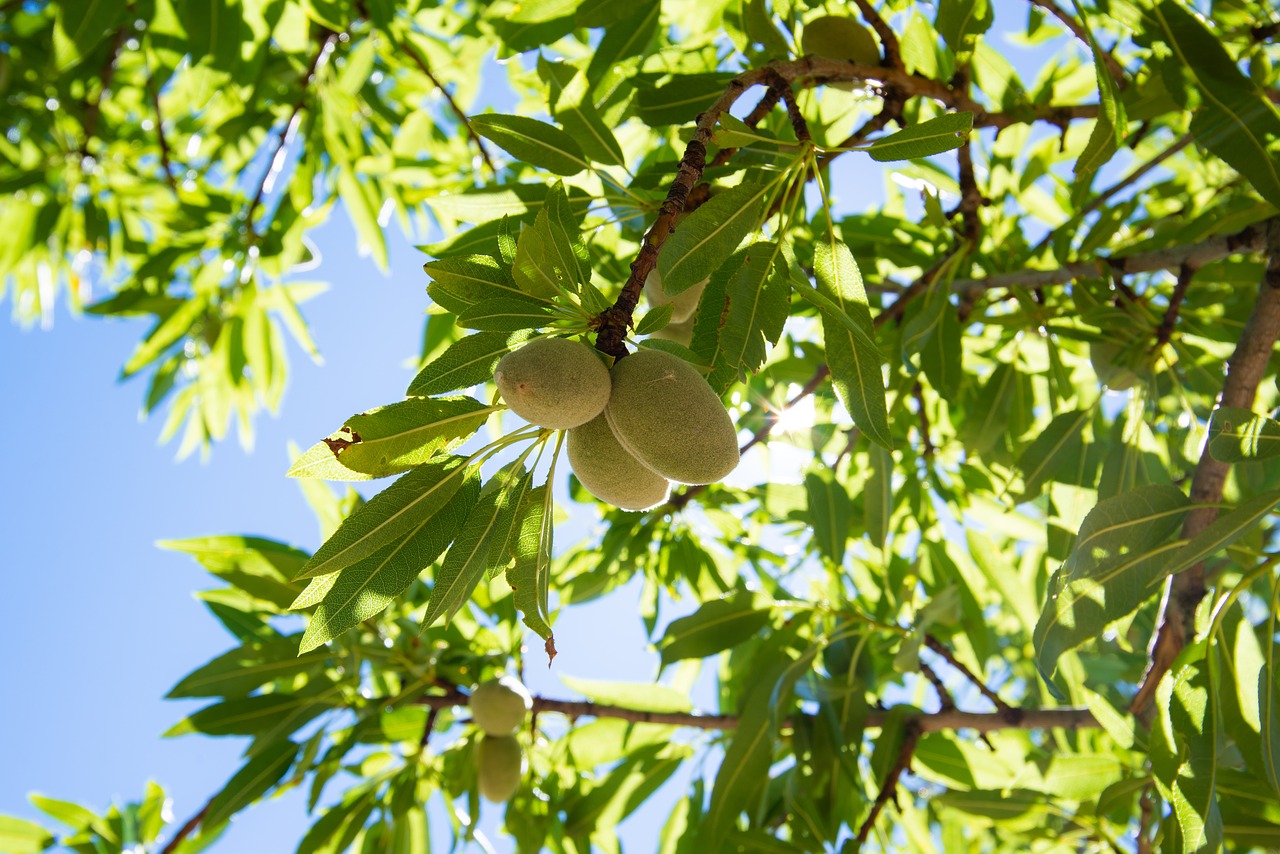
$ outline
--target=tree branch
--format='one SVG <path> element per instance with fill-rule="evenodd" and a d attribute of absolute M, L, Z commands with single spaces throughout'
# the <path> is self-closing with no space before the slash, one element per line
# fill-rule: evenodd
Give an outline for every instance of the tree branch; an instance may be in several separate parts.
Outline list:
<path fill-rule="evenodd" d="M 977 713 L 952 710 L 908 715 L 904 720 L 918 726 L 921 733 L 965 729 L 983 733 L 1005 729 L 1043 729 L 1060 728 L 1073 730 L 1099 727 L 1097 722 L 1088 708 L 1063 708 L 1031 709 L 1011 708 L 1009 713 Z M 572 718 L 587 717 L 620 719 L 636 723 L 649 723 L 707 730 L 723 730 L 736 728 L 739 718 L 735 715 L 688 713 L 653 712 L 614 705 L 533 696 L 531 711 L 535 714 L 554 712 Z M 432 709 L 467 706 L 470 697 L 455 686 L 444 686 L 443 693 L 423 695 L 414 702 Z M 871 710 L 867 716 L 864 726 L 881 729 L 889 715 L 888 710 Z"/>
<path fill-rule="evenodd" d="M 160 161 L 166 181 L 175 196 L 178 195 L 178 186 L 173 174 L 170 148 L 163 127 L 164 120 L 159 97 L 159 93 L 153 83 L 152 76 L 148 76 L 145 86 L 150 97 L 155 119 L 160 152 Z"/>
<path fill-rule="evenodd" d="M 1051 0 L 1030 0 L 1031 4 L 1047 11 L 1062 23 L 1092 54 L 1092 48 L 1085 28 L 1069 13 Z M 1121 89 L 1125 88 L 1128 83 L 1127 72 L 1109 50 L 1102 50 L 1102 60 L 1112 78 Z"/>
<path fill-rule="evenodd" d="M 1267 229 L 1266 246 L 1269 258 L 1254 307 L 1227 367 L 1228 371 L 1218 406 L 1250 409 L 1280 333 L 1280 222 L 1271 220 Z M 1136 715 L 1144 715 L 1151 704 L 1160 681 L 1194 632 L 1195 610 L 1205 594 L 1205 565 L 1202 561 L 1168 579 L 1161 605 L 1160 624 L 1149 651 L 1150 665 L 1129 709 Z M 1187 514 L 1180 536 L 1189 540 L 1202 532 L 1217 518 L 1224 485 L 1230 465 L 1216 460 L 1205 449 L 1196 467 L 1189 495 L 1196 506 Z"/>
<path fill-rule="evenodd" d="M 474 129 L 465 113 L 461 109 L 445 86 L 434 74 L 426 60 L 415 47 L 406 40 L 400 44 L 402 50 L 409 56 L 428 79 L 442 94 L 451 110 L 476 146 L 482 159 L 492 174 L 497 175 L 497 170 L 482 139 Z"/>
<path fill-rule="evenodd" d="M 90 102 L 86 100 L 86 107 L 83 125 L 84 137 L 80 149 L 81 157 L 90 157 L 89 144 L 96 134 L 101 114 L 101 102 L 109 96 L 119 53 L 125 41 L 129 27 L 121 26 L 114 33 L 105 61 L 99 74 L 100 86 L 97 98 Z"/>
<path fill-rule="evenodd" d="M 186 838 L 190 836 L 200 825 L 206 816 L 213 802 L 211 797 L 200 810 L 190 817 L 161 850 L 161 854 L 173 854 Z"/>
<path fill-rule="evenodd" d="M 1158 353 L 1170 340 L 1175 328 L 1180 309 L 1196 269 L 1191 264 L 1184 262 L 1180 267 L 1175 288 L 1170 297 L 1168 307 L 1156 331 L 1155 340 L 1153 351 Z"/>
<path fill-rule="evenodd" d="M 858 7 L 863 17 L 875 31 L 879 37 L 884 54 L 884 65 L 898 69 L 903 69 L 904 65 L 901 55 L 901 49 L 897 35 L 875 8 L 866 0 L 855 0 Z"/>
<path fill-rule="evenodd" d="M 339 36 L 337 32 L 329 31 L 311 60 L 302 78 L 298 97 L 293 106 L 289 118 L 277 133 L 275 147 L 271 160 L 249 204 L 244 219 L 250 230 L 254 229 L 253 218 L 261 204 L 264 197 L 283 168 L 287 154 L 287 147 L 295 132 L 300 115 L 306 103 L 307 91 L 333 50 Z"/>
<path fill-rule="evenodd" d="M 911 760 L 922 732 L 918 721 L 908 719 L 904 724 L 904 734 L 898 757 L 894 765 L 890 770 L 873 804 L 869 813 L 857 832 L 856 841 L 859 846 L 865 843 L 879 815 L 890 799 L 895 796 L 897 784 L 901 774 L 909 770 Z"/>
<path fill-rule="evenodd" d="M 896 88 L 904 97 L 915 96 L 932 98 L 953 109 L 973 112 L 975 127 L 1000 127 L 1041 119 L 1062 125 L 1074 118 L 1092 118 L 1098 115 L 1098 105 L 1030 106 L 1008 113 L 989 113 L 963 91 L 959 91 L 944 83 L 899 69 L 865 65 L 815 56 L 807 56 L 796 60 L 773 62 L 744 72 L 731 80 L 719 98 L 696 119 L 693 137 L 687 145 L 673 182 L 653 224 L 645 236 L 629 277 L 613 306 L 601 313 L 595 320 L 597 349 L 618 359 L 628 355 L 624 342 L 645 280 L 655 264 L 660 249 L 675 228 L 677 217 L 683 212 L 688 195 L 700 178 L 706 164 L 706 148 L 719 117 L 731 108 L 747 90 L 757 85 L 774 84 L 778 78 L 789 84 L 808 86 L 859 80 L 880 82 Z"/>
<path fill-rule="evenodd" d="M 1192 134 L 1186 134 L 1164 150 L 1136 168 L 1127 176 L 1102 192 L 1074 214 L 1067 224 L 1077 223 L 1090 213 L 1100 208 L 1115 195 L 1131 186 L 1170 157 L 1185 149 L 1193 140 Z M 1037 256 L 1052 240 L 1054 236 L 1063 226 L 1046 234 L 1031 250 L 1030 256 Z"/>
<path fill-rule="evenodd" d="M 1269 224 L 1280 220 L 1276 218 L 1259 222 L 1232 234 L 1215 236 L 1198 243 L 1090 261 L 1073 262 L 1056 269 L 1000 273 L 982 278 L 957 279 L 951 284 L 954 291 L 963 292 L 973 288 L 984 289 L 1008 287 L 1041 288 L 1066 283 L 1076 279 L 1104 277 L 1109 272 L 1124 275 L 1180 268 L 1185 262 L 1197 267 L 1234 255 L 1261 251 L 1266 243 L 1266 232 Z"/>
<path fill-rule="evenodd" d="M 959 661 L 949 649 L 936 638 L 926 633 L 923 640 L 927 648 L 944 659 L 951 666 L 959 672 L 988 700 L 994 705 L 998 713 L 1009 718 L 1015 718 L 1020 711 L 1007 704 L 965 665 Z"/>

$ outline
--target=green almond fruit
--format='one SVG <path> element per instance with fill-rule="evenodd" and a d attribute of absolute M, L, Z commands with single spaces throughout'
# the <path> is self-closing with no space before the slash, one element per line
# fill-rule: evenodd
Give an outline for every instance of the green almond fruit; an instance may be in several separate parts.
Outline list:
<path fill-rule="evenodd" d="M 655 266 L 646 279 L 644 290 L 650 304 L 656 308 L 670 303 L 674 304 L 670 323 L 682 323 L 690 319 L 697 309 L 702 295 L 710 278 L 695 283 L 680 293 L 674 296 L 669 295 L 662 284 L 660 274 Z"/>
<path fill-rule="evenodd" d="M 740 459 L 736 431 L 731 418 L 713 389 L 692 365 L 672 354 L 658 350 L 643 350 L 619 360 L 612 371 L 613 389 L 605 414 L 609 425 L 620 444 L 645 466 L 668 480 L 686 484 L 707 484 L 721 480 L 735 469 Z"/>
<path fill-rule="evenodd" d="M 519 789 L 523 772 L 523 749 L 515 736 L 496 736 L 486 735 L 480 741 L 477 751 L 478 788 L 483 797 L 493 803 L 503 803 L 509 800 Z"/>
<path fill-rule="evenodd" d="M 609 370 L 592 349 L 578 342 L 557 338 L 535 340 L 505 355 L 496 366 L 494 380 L 504 401 L 513 412 L 532 424 L 549 429 L 569 429 L 585 423 L 600 414 L 609 399 L 611 389 Z"/>
<path fill-rule="evenodd" d="M 801 39 L 801 48 L 804 54 L 822 56 L 834 59 L 846 60 L 865 65 L 878 65 L 881 60 L 880 51 L 874 34 L 866 27 L 851 18 L 839 16 L 822 16 L 805 23 Z"/>
<path fill-rule="evenodd" d="M 509 675 L 505 675 L 498 679 L 487 681 L 477 686 L 470 695 L 469 705 L 473 722 L 488 734 L 497 736 L 512 735 L 522 726 L 532 705 L 531 695 L 520 681 Z"/>
<path fill-rule="evenodd" d="M 568 432 L 567 448 L 570 465 L 584 487 L 597 498 L 623 510 L 642 511 L 661 504 L 667 500 L 670 488 L 668 481 L 645 466 L 628 452 L 619 442 L 609 425 L 604 414 Z"/>

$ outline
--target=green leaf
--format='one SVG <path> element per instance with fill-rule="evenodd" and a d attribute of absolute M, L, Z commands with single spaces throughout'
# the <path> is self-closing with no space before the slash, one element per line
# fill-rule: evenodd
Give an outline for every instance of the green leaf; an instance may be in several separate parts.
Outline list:
<path fill-rule="evenodd" d="M 312 583 L 326 582 L 323 593 L 299 646 L 299 654 L 306 653 L 381 612 L 397 598 L 406 592 L 422 571 L 434 563 L 459 533 L 465 520 L 478 499 L 480 488 L 478 471 L 473 469 L 443 507 L 397 541 L 387 545 L 336 574 L 315 579 Z M 304 607 L 300 596 L 294 607 Z"/>
<path fill-rule="evenodd" d="M 308 559 L 307 553 L 288 545 L 264 538 L 227 535 L 156 542 L 157 547 L 184 552 L 193 556 L 205 569 L 243 591 L 266 606 L 286 609 L 301 590 L 301 585 L 291 581 Z"/>
<path fill-rule="evenodd" d="M 969 44 L 969 37 L 984 34 L 990 27 L 995 19 L 989 0 L 939 0 L 936 24 L 936 28 L 953 52 L 960 52 L 966 50 Z"/>
<path fill-rule="evenodd" d="M 530 491 L 519 511 L 518 528 L 513 547 L 514 565 L 507 570 L 506 578 L 513 591 L 514 606 L 521 613 L 522 621 L 545 641 L 552 640 L 552 631 L 548 623 L 549 618 L 547 597 L 552 553 L 553 515 L 553 496 L 546 484 Z"/>
<path fill-rule="evenodd" d="M 470 397 L 416 398 L 377 408 L 349 418 L 342 428 L 315 445 L 295 461 L 287 473 L 288 477 L 351 481 L 367 480 L 401 473 L 455 448 L 475 433 L 499 407 L 487 407 Z"/>
<path fill-rule="evenodd" d="M 491 140 L 519 160 L 559 175 L 567 176 L 576 174 L 587 167 L 581 147 L 569 134 L 548 124 L 528 117 L 495 113 L 472 116 L 469 121 L 477 133 Z"/>
<path fill-rule="evenodd" d="M 888 538 L 892 513 L 894 509 L 893 478 L 894 461 L 891 453 L 878 446 L 868 448 L 872 471 L 866 482 L 863 492 L 864 514 L 865 527 L 870 541 L 878 548 L 883 549 Z M 836 565 L 841 565 L 841 560 L 835 560 Z"/>
<path fill-rule="evenodd" d="M 167 694 L 166 698 L 201 697 L 215 696 L 229 698 L 243 697 L 269 682 L 319 668 L 327 658 L 326 653 L 297 657 L 297 635 L 260 642 L 252 641 L 219 656 L 183 677 Z"/>
<path fill-rule="evenodd" d="M 845 244 L 831 238 L 816 243 L 814 266 L 818 287 L 816 292 L 797 285 L 797 289 L 820 308 L 827 357 L 834 389 L 856 424 L 867 436 L 882 447 L 892 449 L 882 370 L 883 358 L 875 344 L 868 302 L 856 262 Z"/>
<path fill-rule="evenodd" d="M 569 238 L 561 229 L 553 227 L 548 209 L 544 207 L 538 214 L 533 225 L 524 227 L 519 235 L 512 273 L 518 288 L 532 297 L 548 301 L 576 293 L 580 274 L 579 265 Z"/>
<path fill-rule="evenodd" d="M 921 158 L 958 148 L 966 142 L 973 126 L 973 114 L 968 112 L 956 112 L 943 115 L 908 127 L 892 135 L 875 140 L 867 151 L 872 159 L 879 162 L 886 162 Z"/>
<path fill-rule="evenodd" d="M 1109 160 L 1123 142 L 1127 119 L 1124 104 L 1121 98 L 1117 81 L 1113 79 L 1105 61 L 1105 54 L 1093 37 L 1092 32 L 1087 32 L 1088 40 L 1093 57 L 1096 78 L 1098 83 L 1100 111 L 1089 140 L 1075 163 L 1074 171 L 1078 181 L 1094 172 Z M 1088 27 L 1088 15 L 1081 15 L 1082 19 Z"/>
<path fill-rule="evenodd" d="M 666 713 L 684 713 L 693 711 L 693 704 L 685 692 L 654 683 L 633 683 L 602 681 L 577 678 L 561 674 L 561 681 L 571 690 L 583 695 L 593 703 L 613 705 L 642 711 Z"/>
<path fill-rule="evenodd" d="M 441 288 L 458 301 L 470 305 L 497 298 L 521 299 L 527 302 L 538 298 L 516 286 L 510 268 L 501 266 L 494 258 L 483 255 L 466 255 L 458 257 L 444 258 L 424 264 L 423 269 L 432 280 L 432 284 Z"/>
<path fill-rule="evenodd" d="M 1255 529 L 1280 501 L 1280 490 L 1273 490 L 1245 501 L 1225 515 L 1220 516 L 1176 553 L 1164 566 L 1159 576 L 1150 580 L 1148 585 L 1154 585 L 1168 576 L 1176 574 L 1220 551 Z"/>
<path fill-rule="evenodd" d="M 547 326 L 553 317 L 548 309 L 524 300 L 499 298 L 483 301 L 459 313 L 457 319 L 458 326 L 469 329 L 489 331 L 508 332 L 527 329 L 537 329 Z"/>
<path fill-rule="evenodd" d="M 196 295 L 185 301 L 156 326 L 138 346 L 122 369 L 121 378 L 129 377 L 159 358 L 172 345 L 189 332 L 198 319 L 203 315 L 209 305 L 206 296 Z"/>
<path fill-rule="evenodd" d="M 1103 500 L 1084 518 L 1077 541 L 1066 561 L 1051 577 L 1046 602 L 1033 634 L 1038 667 L 1052 691 L 1057 691 L 1053 681 L 1058 659 L 1065 652 L 1101 635 L 1108 624 L 1128 615 L 1154 593 L 1147 581 L 1163 574 L 1163 567 L 1175 546 L 1168 545 L 1192 505 L 1181 492 L 1172 486 L 1150 485 Z"/>
<path fill-rule="evenodd" d="M 767 358 L 767 346 L 776 344 L 782 332 L 790 308 L 790 285 L 784 260 L 777 243 L 757 242 L 741 252 L 742 263 L 729 278 L 726 288 L 728 304 L 712 366 L 714 377 L 709 379 L 713 387 L 725 387 L 736 379 L 743 379 L 759 370 Z"/>
<path fill-rule="evenodd" d="M 842 565 L 852 521 L 852 503 L 847 492 L 830 470 L 824 468 L 805 475 L 804 483 L 808 502 L 808 517 L 813 533 L 813 540 L 820 554 L 834 566 Z"/>
<path fill-rule="evenodd" d="M 54 845 L 55 836 L 36 823 L 5 815 L 0 815 L 0 850 L 12 854 L 36 854 Z"/>
<path fill-rule="evenodd" d="M 337 173 L 337 185 L 340 196 L 361 244 L 371 252 L 380 270 L 387 270 L 387 247 L 382 227 L 378 220 L 381 203 L 377 196 L 377 191 L 373 181 L 361 181 L 353 171 L 347 168 L 338 168 Z"/>
<path fill-rule="evenodd" d="M 753 636 L 768 623 L 770 618 L 769 599 L 761 594 L 743 591 L 728 597 L 707 602 L 691 615 L 671 621 L 658 645 L 662 666 L 678 660 L 693 658 L 704 658 L 734 646 Z"/>
<path fill-rule="evenodd" d="M 1208 449 L 1211 456 L 1221 462 L 1233 463 L 1274 458 L 1280 455 L 1280 423 L 1245 409 L 1224 407 L 1214 410 L 1211 422 Z"/>
<path fill-rule="evenodd" d="M 673 75 L 669 82 L 653 88 L 640 88 L 637 95 L 637 116 L 643 122 L 651 126 L 690 124 L 722 95 L 733 74 L 715 73 L 711 74 Z"/>
<path fill-rule="evenodd" d="M 635 326 L 635 335 L 647 335 L 660 330 L 668 325 L 675 307 L 674 303 L 669 303 L 649 310 Z"/>
<path fill-rule="evenodd" d="M 579 72 L 564 88 L 555 104 L 555 118 L 572 138 L 579 143 L 586 155 L 596 162 L 614 165 L 624 165 L 625 157 L 619 142 L 599 114 L 590 97 L 590 87 L 586 74 Z"/>
<path fill-rule="evenodd" d="M 784 716 L 790 711 L 793 688 L 797 680 L 809 666 L 819 647 L 813 645 L 796 662 L 783 655 L 774 661 L 756 662 L 757 674 L 748 686 L 733 736 L 717 774 L 708 811 L 698 833 L 698 850 L 711 851 L 733 826 L 742 810 L 753 814 L 758 799 L 757 794 L 769 779 L 778 729 Z"/>
<path fill-rule="evenodd" d="M 283 778 L 293 763 L 298 753 L 298 745 L 286 739 L 278 742 L 254 756 L 239 769 L 209 803 L 202 822 L 203 827 L 217 827 L 248 806 L 263 798 L 267 791 Z"/>
<path fill-rule="evenodd" d="M 442 615 L 447 621 L 462 606 L 480 580 L 493 565 L 492 546 L 495 541 L 505 542 L 516 521 L 519 499 L 528 493 L 532 474 L 518 461 L 499 471 L 484 487 L 474 507 L 467 517 L 434 580 L 428 606 L 422 621 L 422 628 L 431 627 Z M 505 554 L 499 559 L 505 564 Z"/>
<path fill-rule="evenodd" d="M 1197 142 L 1238 171 L 1273 205 L 1280 207 L 1280 158 L 1270 142 L 1280 137 L 1280 114 L 1257 84 L 1244 74 L 1224 46 L 1221 37 L 1209 30 L 1200 19 L 1174 0 L 1164 0 L 1149 11 L 1144 24 L 1149 36 L 1163 43 L 1171 54 L 1160 63 L 1167 88 L 1184 109 L 1194 110 L 1190 128 Z"/>
<path fill-rule="evenodd" d="M 1054 479 L 1061 479 L 1077 472 L 1084 465 L 1085 447 L 1083 439 L 1083 431 L 1093 415 L 1091 410 L 1082 409 L 1057 415 L 1019 456 L 1018 465 L 1023 477 L 1022 497 L 1027 500 L 1038 496 L 1045 482 Z"/>
<path fill-rule="evenodd" d="M 430 461 L 405 474 L 386 489 L 355 510 L 302 568 L 296 578 L 309 578 L 339 571 L 418 530 L 448 504 L 473 471 L 462 457 L 450 456 Z"/>
<path fill-rule="evenodd" d="M 93 811 L 79 804 L 67 801 L 51 798 L 32 792 L 27 798 L 34 806 L 57 821 L 76 830 L 92 828 L 106 836 L 111 837 L 110 829 L 104 825 L 100 817 Z"/>
<path fill-rule="evenodd" d="M 509 16 L 509 20 L 521 23 L 538 23 L 558 19 L 575 13 L 582 0 L 522 0 L 517 5 L 514 12 Z"/>
<path fill-rule="evenodd" d="M 1189 853 L 1204 850 L 1219 850 L 1224 831 L 1216 793 L 1217 756 L 1219 738 L 1217 701 L 1207 671 L 1207 661 L 1188 663 L 1162 680 L 1156 694 L 1156 719 L 1152 726 L 1150 756 L 1154 780 L 1162 796 L 1171 806 L 1181 832 L 1181 847 L 1175 839 L 1169 849 Z"/>
<path fill-rule="evenodd" d="M 314 696 L 302 694 L 274 693 L 229 700 L 207 706 L 193 713 L 163 733 L 163 737 L 172 737 L 199 732 L 209 736 L 244 735 L 257 735 L 274 728 L 288 727 L 291 732 L 334 706 Z"/>
<path fill-rule="evenodd" d="M 529 337 L 526 331 L 510 332 L 479 332 L 463 338 L 449 346 L 441 355 L 421 369 L 409 386 L 407 394 L 413 396 L 429 396 L 467 388 L 491 380 L 495 366 L 502 356 Z"/>
<path fill-rule="evenodd" d="M 744 238 L 757 227 L 767 189 L 764 185 L 744 183 L 717 194 L 682 221 L 679 227 L 664 245 L 658 259 L 658 268 L 664 289 L 672 298 L 695 284 L 711 276 L 737 248 Z"/>

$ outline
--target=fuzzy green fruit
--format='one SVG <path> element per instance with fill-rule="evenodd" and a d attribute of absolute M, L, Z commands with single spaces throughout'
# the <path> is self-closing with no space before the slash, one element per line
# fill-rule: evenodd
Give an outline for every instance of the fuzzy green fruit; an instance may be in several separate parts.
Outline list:
<path fill-rule="evenodd" d="M 878 65 L 881 60 L 879 48 L 874 35 L 869 29 L 851 18 L 839 16 L 822 16 L 805 23 L 800 45 L 803 53 L 850 61 L 865 65 Z"/>
<path fill-rule="evenodd" d="M 1126 348 L 1124 344 L 1113 341 L 1094 341 L 1089 344 L 1090 359 L 1098 379 L 1111 390 L 1122 391 L 1132 388 L 1140 378 L 1140 374 L 1129 364 L 1132 360 L 1126 357 Z"/>
<path fill-rule="evenodd" d="M 652 334 L 652 338 L 671 341 L 688 348 L 692 343 L 695 322 L 691 319 L 683 322 L 671 322 Z"/>
<path fill-rule="evenodd" d="M 585 423 L 600 414 L 609 399 L 611 387 L 609 371 L 592 349 L 580 343 L 564 339 L 551 338 L 536 340 L 504 356 L 495 369 L 494 380 L 504 401 L 513 412 L 532 424 L 549 429 L 569 429 Z"/>
<path fill-rule="evenodd" d="M 639 462 L 620 444 L 610 428 L 605 416 L 601 415 L 589 422 L 568 432 L 567 446 L 569 462 L 574 472 L 587 490 L 597 498 L 623 510 L 639 511 L 649 509 L 666 501 L 670 486 L 668 481 Z"/>
<path fill-rule="evenodd" d="M 491 802 L 500 803 L 508 801 L 519 789 L 523 772 L 523 750 L 516 737 L 486 735 L 480 741 L 477 752 L 479 794 Z"/>
<path fill-rule="evenodd" d="M 513 735 L 523 724 L 526 716 L 532 705 L 532 698 L 523 685 L 513 677 L 509 675 L 482 683 L 472 691 L 469 703 L 473 722 L 488 734 L 498 736 Z"/>
<path fill-rule="evenodd" d="M 644 289 L 650 304 L 656 308 L 671 303 L 673 307 L 671 323 L 682 323 L 690 319 L 697 309 L 703 292 L 709 282 L 709 278 L 692 284 L 689 288 L 674 296 L 669 295 L 662 284 L 660 275 L 656 267 L 647 276 Z"/>
<path fill-rule="evenodd" d="M 613 370 L 613 391 L 605 411 L 607 421 L 619 443 L 644 465 L 668 480 L 686 484 L 707 484 L 721 480 L 738 465 L 739 453 L 736 432 L 731 418 L 712 388 L 693 366 L 676 356 L 660 350 L 643 350 L 618 361 Z"/>

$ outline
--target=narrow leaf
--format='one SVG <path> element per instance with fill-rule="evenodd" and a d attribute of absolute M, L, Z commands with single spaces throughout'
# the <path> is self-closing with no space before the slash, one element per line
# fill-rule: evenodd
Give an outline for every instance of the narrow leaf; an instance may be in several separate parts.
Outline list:
<path fill-rule="evenodd" d="M 1209 454 L 1218 461 L 1231 463 L 1269 459 L 1280 455 L 1280 423 L 1245 409 L 1222 407 L 1213 413 L 1210 429 Z"/>
<path fill-rule="evenodd" d="M 757 226 L 767 187 L 745 183 L 715 195 L 685 219 L 664 246 L 658 260 L 658 268 L 664 289 L 672 298 L 694 284 L 707 278 L 734 252 L 745 237 Z"/>
<path fill-rule="evenodd" d="M 284 777 L 297 755 L 298 745 L 286 739 L 260 752 L 239 769 L 209 803 L 202 822 L 203 827 L 211 828 L 219 826 L 241 810 L 260 799 L 278 782 Z"/>
<path fill-rule="evenodd" d="M 451 456 L 430 461 L 409 472 L 353 512 L 298 573 L 297 578 L 307 578 L 339 571 L 415 531 L 449 503 L 471 472 L 462 457 Z"/>
<path fill-rule="evenodd" d="M 741 592 L 728 597 L 707 602 L 691 615 L 672 621 L 658 645 L 663 667 L 673 661 L 691 658 L 702 658 L 723 651 L 749 638 L 769 622 L 770 612 L 767 606 L 769 600 L 761 594 Z"/>
<path fill-rule="evenodd" d="M 908 127 L 887 137 L 879 138 L 867 149 L 872 159 L 879 162 L 884 162 L 922 158 L 958 148 L 966 142 L 973 126 L 973 114 L 968 112 L 955 112 L 946 114 Z"/>
<path fill-rule="evenodd" d="M 581 147 L 568 133 L 543 122 L 523 116 L 496 114 L 484 114 L 471 117 L 469 121 L 477 133 L 491 140 L 518 159 L 556 174 L 567 176 L 576 174 L 587 167 Z"/>
<path fill-rule="evenodd" d="M 423 367 L 410 384 L 406 394 L 414 396 L 426 396 L 468 388 L 491 379 L 494 368 L 501 357 L 515 346 L 527 339 L 529 333 L 522 331 L 510 332 L 479 332 L 456 341 L 438 357 Z"/>

